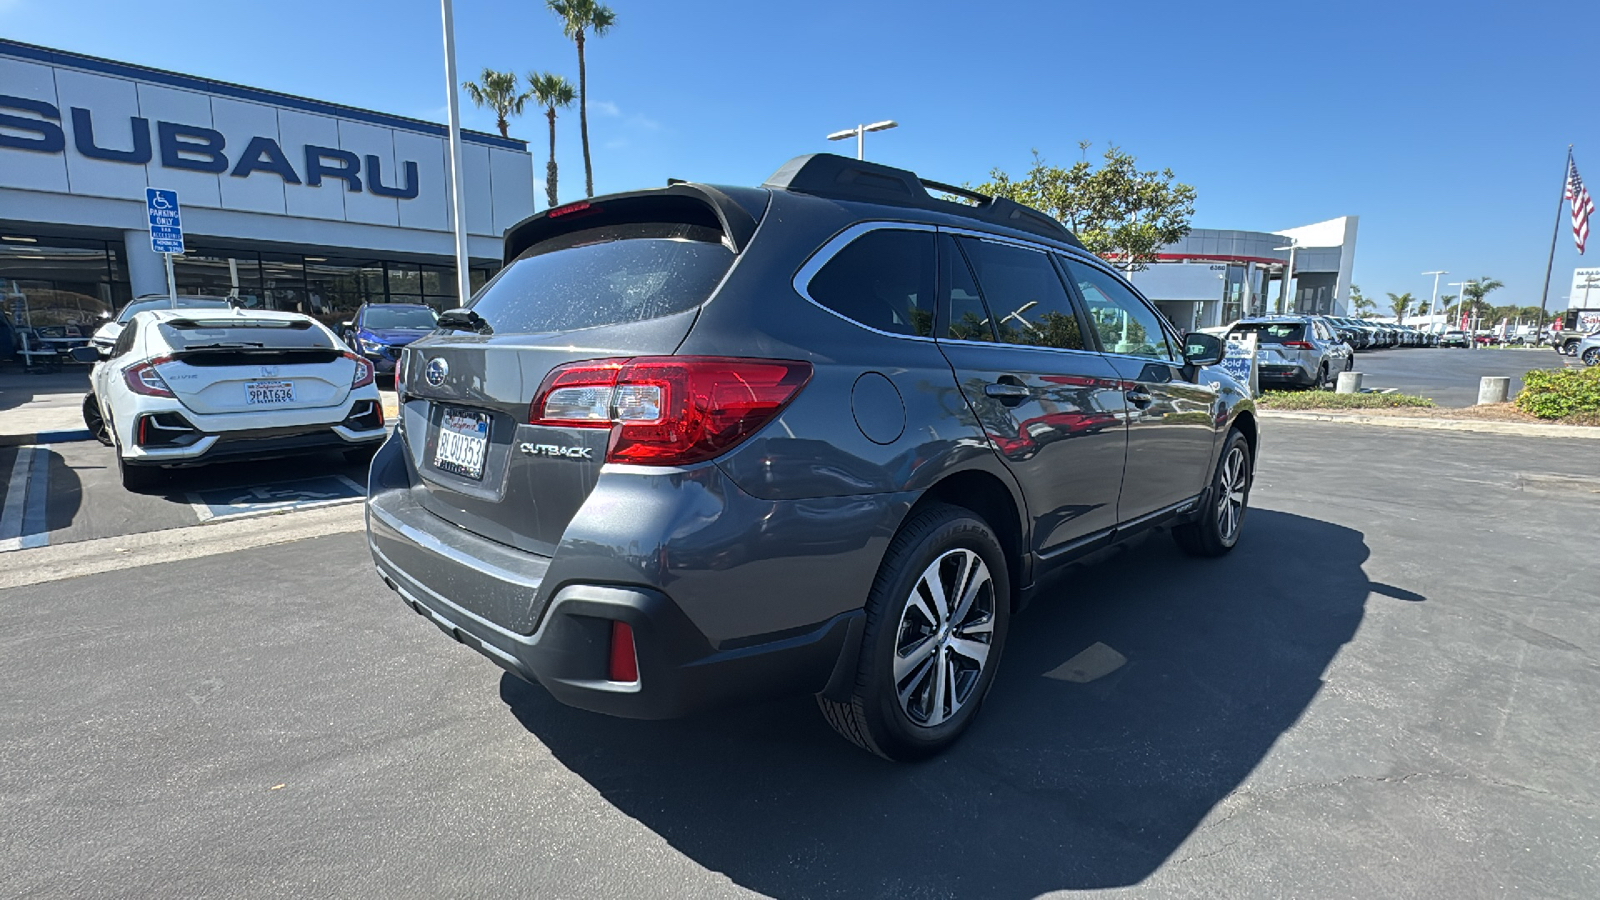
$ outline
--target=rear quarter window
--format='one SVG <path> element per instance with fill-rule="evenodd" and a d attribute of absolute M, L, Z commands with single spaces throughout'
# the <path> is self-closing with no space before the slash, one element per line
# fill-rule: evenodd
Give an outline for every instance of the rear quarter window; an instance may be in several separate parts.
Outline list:
<path fill-rule="evenodd" d="M 629 223 L 567 233 L 530 247 L 495 277 L 472 302 L 471 309 L 488 322 L 495 333 L 548 333 L 643 321 L 693 309 L 708 300 L 736 258 L 718 230 L 701 225 L 674 223 Z"/>
<path fill-rule="evenodd" d="M 841 249 L 808 281 L 807 292 L 813 301 L 846 318 L 876 330 L 899 335 L 932 336 L 936 269 L 934 233 L 894 229 L 874 229 L 860 236 Z"/>

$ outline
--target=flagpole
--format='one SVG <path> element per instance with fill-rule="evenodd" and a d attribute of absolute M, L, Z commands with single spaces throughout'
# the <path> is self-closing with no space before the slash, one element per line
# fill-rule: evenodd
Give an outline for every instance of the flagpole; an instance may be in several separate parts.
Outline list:
<path fill-rule="evenodd" d="M 1534 334 L 1542 334 L 1544 328 L 1549 286 L 1553 265 L 1553 259 L 1562 224 L 1562 213 L 1566 205 L 1566 188 L 1571 169 L 1572 159 L 1572 145 L 1569 144 L 1567 157 L 1563 170 L 1563 185 L 1558 206 L 1558 213 L 1552 237 L 1543 289 L 1541 296 L 1541 310 L 1537 328 Z"/>

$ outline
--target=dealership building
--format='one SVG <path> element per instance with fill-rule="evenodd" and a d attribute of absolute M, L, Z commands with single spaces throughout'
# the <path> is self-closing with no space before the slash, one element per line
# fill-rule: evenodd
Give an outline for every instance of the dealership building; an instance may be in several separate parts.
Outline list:
<path fill-rule="evenodd" d="M 140 295 L 167 293 L 163 258 L 151 250 L 144 203 L 147 186 L 178 191 L 187 253 L 174 259 L 174 278 L 180 294 L 234 295 L 247 305 L 304 312 L 332 322 L 366 302 L 426 302 L 440 309 L 458 305 L 448 185 L 448 142 L 442 125 L 24 44 L 0 39 L 0 299 L 19 326 L 25 316 L 36 326 L 84 324 Z M 534 212 L 533 167 L 525 142 L 465 131 L 463 164 L 470 275 L 475 288 L 500 266 L 502 231 Z"/>
<path fill-rule="evenodd" d="M 1348 216 L 1275 232 L 1193 229 L 1182 239 L 1159 250 L 1156 261 L 1130 278 L 1179 328 L 1194 329 L 1225 325 L 1246 315 L 1285 313 L 1351 315 L 1350 295 L 1358 216 Z"/>

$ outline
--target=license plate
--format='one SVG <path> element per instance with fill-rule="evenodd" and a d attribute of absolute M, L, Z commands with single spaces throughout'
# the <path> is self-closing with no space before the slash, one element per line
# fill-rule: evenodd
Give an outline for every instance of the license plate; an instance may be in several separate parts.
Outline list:
<path fill-rule="evenodd" d="M 294 382 L 289 381 L 263 381 L 259 382 L 250 382 L 245 384 L 247 403 L 251 405 L 267 405 L 291 403 L 295 400 Z"/>
<path fill-rule="evenodd" d="M 488 444 L 489 414 L 444 407 L 441 412 L 433 464 L 438 469 L 475 480 L 482 480 Z"/>

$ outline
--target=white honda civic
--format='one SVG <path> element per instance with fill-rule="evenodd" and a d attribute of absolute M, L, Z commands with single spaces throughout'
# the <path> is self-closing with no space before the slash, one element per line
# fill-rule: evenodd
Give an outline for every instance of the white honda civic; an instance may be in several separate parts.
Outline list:
<path fill-rule="evenodd" d="M 161 467 L 279 456 L 338 449 L 354 462 L 370 458 L 386 437 L 382 406 L 371 362 L 349 351 L 329 329 L 310 317 L 293 313 L 236 309 L 168 309 L 138 313 L 129 319 L 111 349 L 79 348 L 73 355 L 101 357 L 91 373 L 91 393 L 84 399 L 84 423 L 103 443 L 115 447 L 123 484 L 133 491 L 150 485 Z"/>

